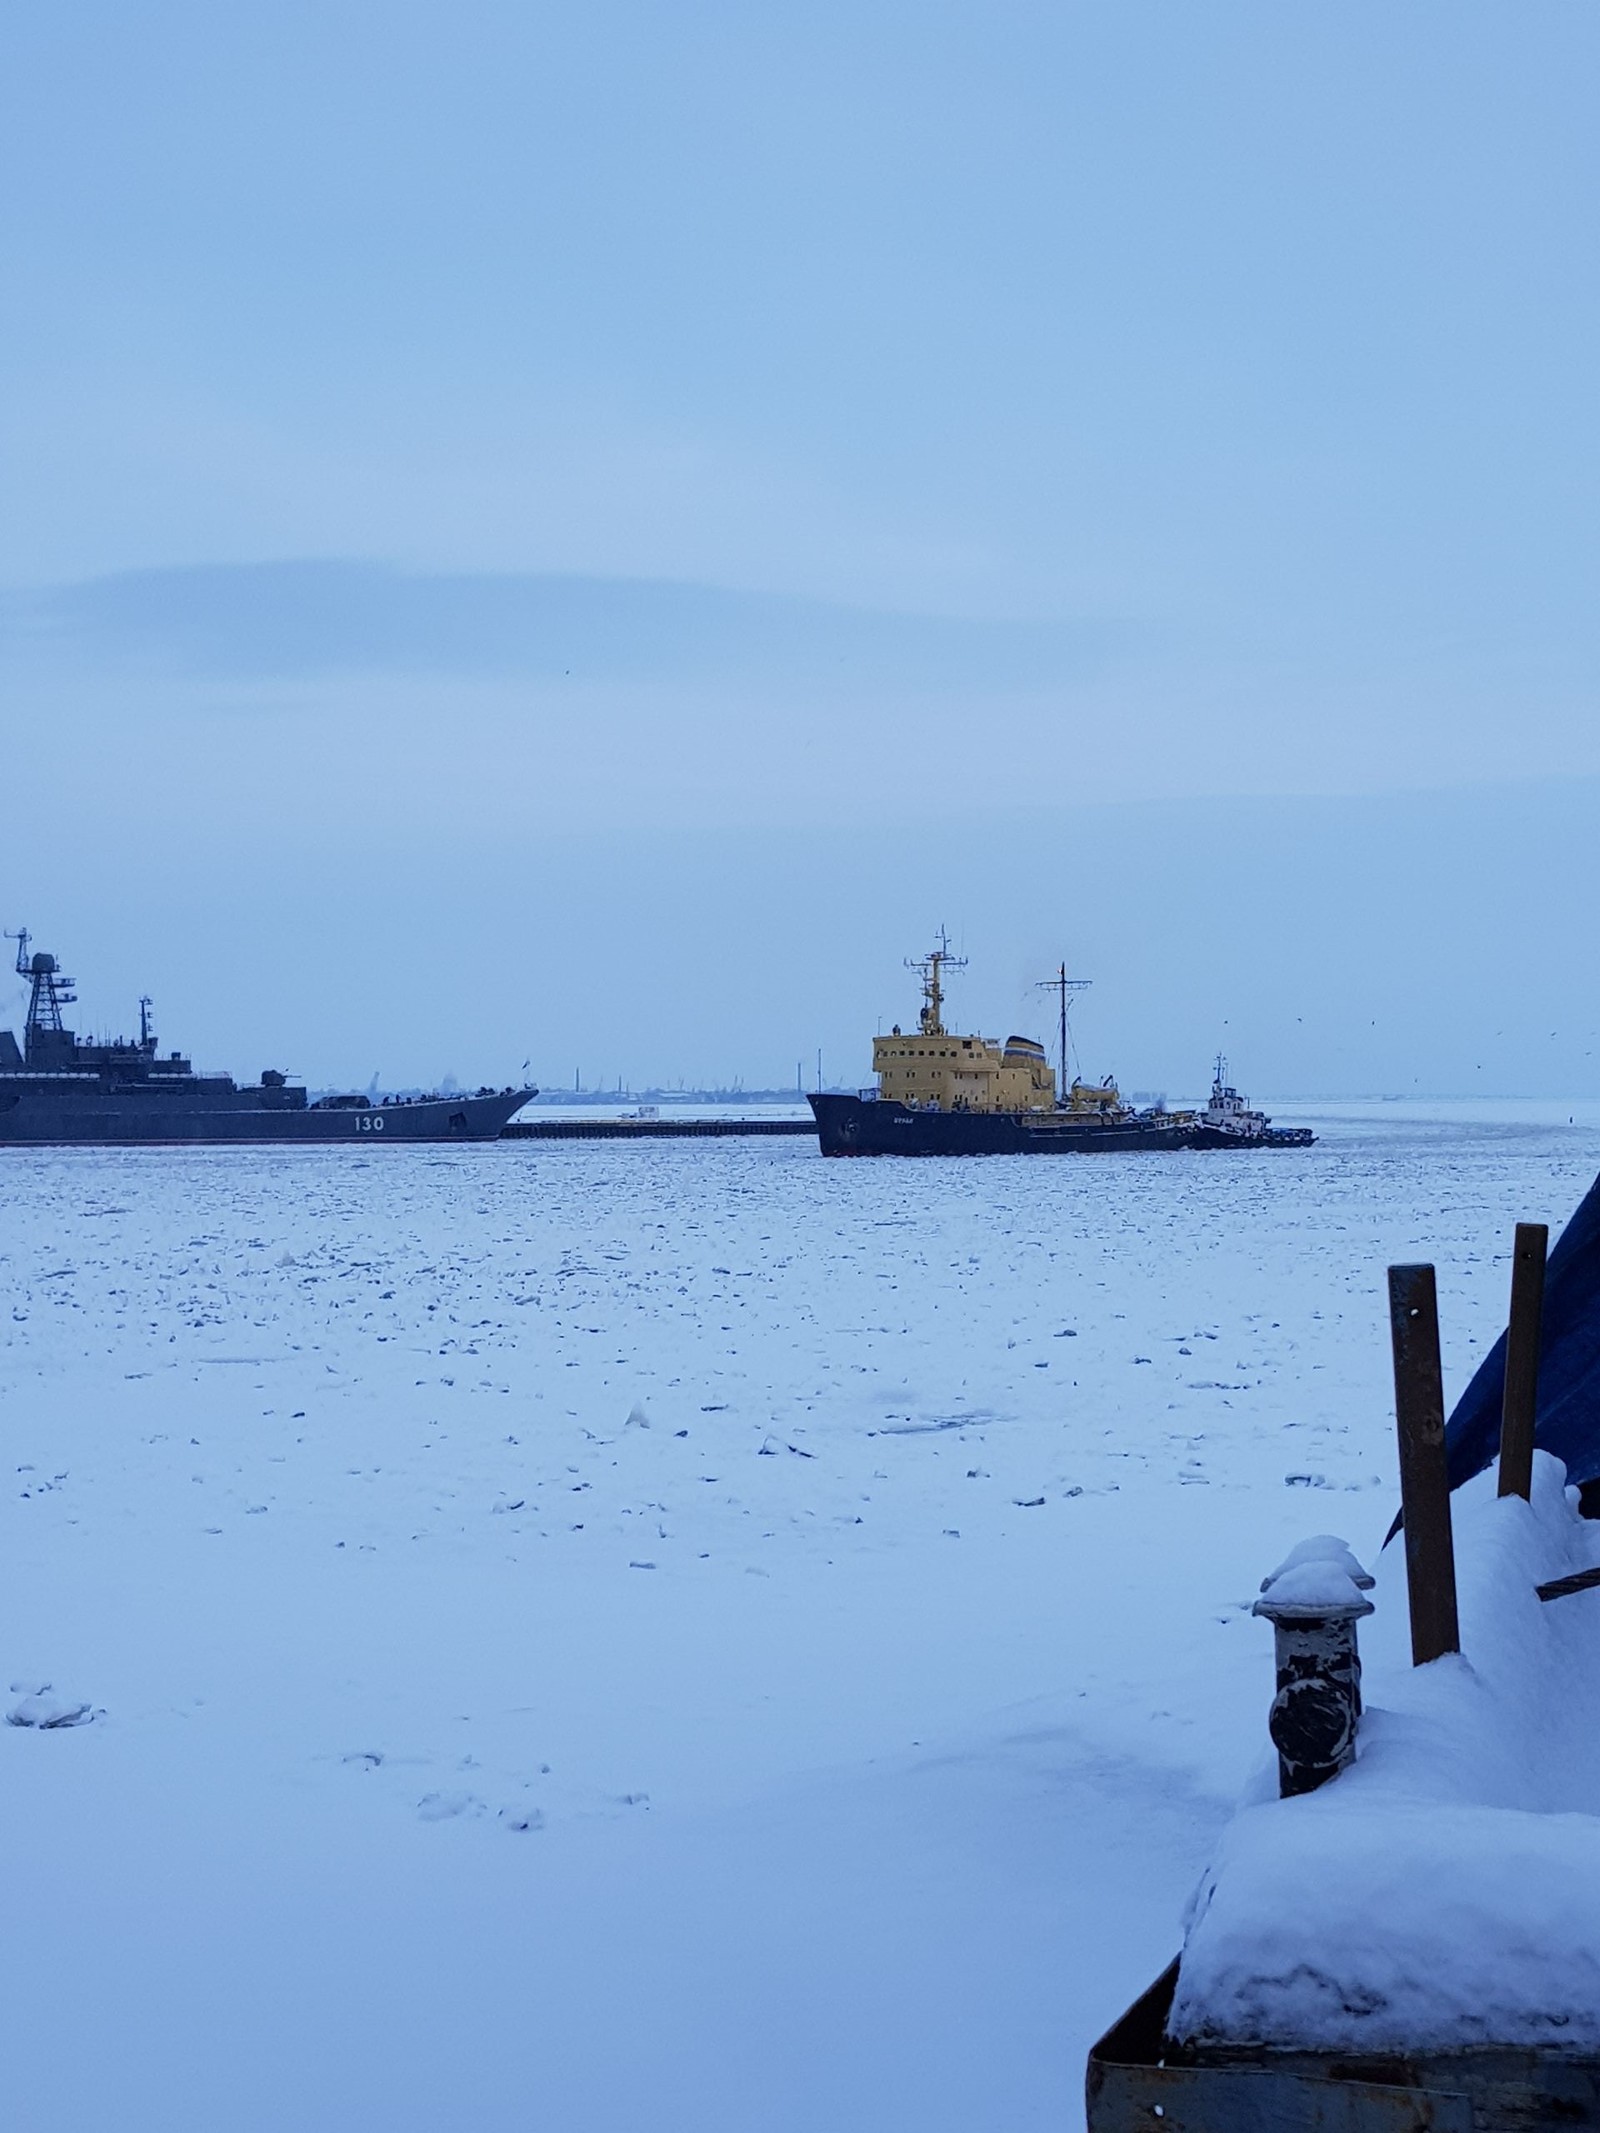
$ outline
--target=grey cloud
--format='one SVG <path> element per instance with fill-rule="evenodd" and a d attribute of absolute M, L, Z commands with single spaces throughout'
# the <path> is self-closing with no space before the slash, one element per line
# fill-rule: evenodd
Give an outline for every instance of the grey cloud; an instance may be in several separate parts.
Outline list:
<path fill-rule="evenodd" d="M 293 677 L 343 671 L 517 675 L 544 680 L 801 683 L 998 692 L 1038 691 L 1082 679 L 1124 654 L 1141 631 L 1106 621 L 981 620 L 901 613 L 687 583 L 550 574 L 417 575 L 374 564 L 308 560 L 131 572 L 0 598 L 0 646 L 12 660 L 68 660 L 223 678 Z"/>

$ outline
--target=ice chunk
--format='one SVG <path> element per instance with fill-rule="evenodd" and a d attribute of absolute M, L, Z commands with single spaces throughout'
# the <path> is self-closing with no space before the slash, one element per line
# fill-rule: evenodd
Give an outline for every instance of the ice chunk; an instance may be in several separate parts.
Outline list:
<path fill-rule="evenodd" d="M 94 1714 L 89 1704 L 57 1695 L 47 1685 L 16 1702 L 7 1714 L 7 1723 L 11 1726 L 44 1730 L 54 1730 L 91 1722 Z"/>

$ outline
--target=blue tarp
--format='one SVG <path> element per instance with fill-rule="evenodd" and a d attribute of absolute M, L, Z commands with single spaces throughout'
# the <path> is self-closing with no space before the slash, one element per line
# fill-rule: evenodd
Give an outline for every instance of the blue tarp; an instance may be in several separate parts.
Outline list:
<path fill-rule="evenodd" d="M 1576 1210 L 1549 1257 L 1545 1284 L 1535 1443 L 1564 1461 L 1569 1483 L 1580 1484 L 1600 1477 L 1600 1182 L 1596 1181 Z M 1498 1454 L 1507 1338 L 1503 1333 L 1472 1379 L 1447 1423 L 1446 1440 L 1451 1488 L 1455 1488 L 1494 1462 Z"/>

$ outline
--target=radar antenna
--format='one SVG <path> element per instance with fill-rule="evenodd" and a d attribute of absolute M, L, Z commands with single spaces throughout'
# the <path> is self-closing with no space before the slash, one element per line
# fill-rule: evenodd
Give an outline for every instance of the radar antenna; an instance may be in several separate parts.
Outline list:
<path fill-rule="evenodd" d="M 1065 962 L 1059 964 L 1057 974 L 1049 980 L 1037 981 L 1038 988 L 1058 993 L 1059 1005 L 1059 1066 L 1058 1101 L 1066 1102 L 1069 1092 L 1068 1070 L 1069 1030 L 1068 1023 L 1069 995 L 1088 989 L 1093 981 L 1068 978 Z"/>
<path fill-rule="evenodd" d="M 967 958 L 953 956 L 949 949 L 947 929 L 941 927 L 937 946 L 924 958 L 906 959 L 905 967 L 919 972 L 925 997 L 920 1019 L 921 1034 L 938 1038 L 946 1034 L 942 1021 L 943 988 L 942 973 L 944 969 L 961 969 L 967 967 Z"/>
<path fill-rule="evenodd" d="M 73 981 L 62 974 L 54 956 L 43 952 L 28 955 L 30 935 L 25 928 L 14 935 L 7 932 L 4 937 L 17 939 L 16 973 L 30 981 L 31 990 L 25 1031 L 30 1038 L 40 1031 L 60 1033 L 64 1028 L 60 1008 L 74 1003 Z"/>

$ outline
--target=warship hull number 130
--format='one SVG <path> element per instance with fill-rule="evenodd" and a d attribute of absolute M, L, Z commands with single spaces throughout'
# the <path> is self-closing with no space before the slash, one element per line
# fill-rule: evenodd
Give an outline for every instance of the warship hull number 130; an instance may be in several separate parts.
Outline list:
<path fill-rule="evenodd" d="M 1219 1057 L 1209 1103 L 1202 1109 L 1139 1108 L 1123 1100 L 1112 1078 L 1096 1084 L 1067 1078 L 1067 997 L 1077 984 L 1062 971 L 1048 984 L 1060 997 L 1060 1085 L 1040 1043 L 1014 1035 L 1004 1042 L 948 1032 L 943 1023 L 943 972 L 963 966 L 942 934 L 938 948 L 909 966 L 921 972 L 924 1000 L 918 1031 L 878 1037 L 872 1050 L 877 1086 L 858 1095 L 819 1092 L 810 1098 L 823 1154 L 833 1156 L 1079 1153 L 1160 1150 L 1289 1148 L 1310 1145 L 1315 1136 L 1306 1128 L 1275 1128 L 1264 1114 L 1251 1110 L 1226 1080 L 1226 1065 Z"/>
<path fill-rule="evenodd" d="M 63 1024 L 62 1009 L 76 998 L 53 955 L 29 952 L 26 931 L 18 937 L 17 971 L 31 986 L 22 1049 L 11 1030 L 0 1029 L 0 1144 L 356 1142 L 372 1146 L 402 1141 L 490 1140 L 536 1091 L 526 1088 L 382 1101 L 355 1094 L 326 1096 L 314 1102 L 282 1072 L 266 1070 L 257 1085 L 241 1085 L 225 1074 L 197 1073 L 188 1059 L 176 1052 L 158 1055 L 147 999 L 141 1001 L 139 1040 L 84 1041 Z"/>

